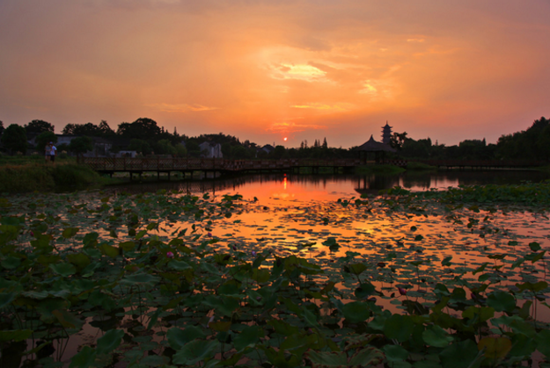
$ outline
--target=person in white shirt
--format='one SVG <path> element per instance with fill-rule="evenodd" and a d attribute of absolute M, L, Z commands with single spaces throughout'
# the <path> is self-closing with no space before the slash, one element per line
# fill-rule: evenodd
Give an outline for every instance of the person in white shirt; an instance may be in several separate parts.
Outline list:
<path fill-rule="evenodd" d="M 57 148 L 53 145 L 53 142 L 50 142 L 50 159 L 53 163 L 55 160 Z"/>

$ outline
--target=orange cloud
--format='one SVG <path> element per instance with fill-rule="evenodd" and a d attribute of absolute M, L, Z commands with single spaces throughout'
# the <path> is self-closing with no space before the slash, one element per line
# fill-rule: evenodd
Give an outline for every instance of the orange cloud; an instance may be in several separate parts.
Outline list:
<path fill-rule="evenodd" d="M 280 132 L 291 133 L 302 132 L 308 130 L 316 130 L 325 128 L 324 126 L 313 124 L 299 124 L 292 122 L 284 121 L 286 122 L 275 122 L 270 125 L 266 130 L 270 132 Z"/>
<path fill-rule="evenodd" d="M 175 104 L 159 103 L 154 104 L 146 104 L 145 106 L 154 108 L 160 111 L 167 112 L 196 112 L 216 110 L 216 107 L 210 107 L 197 104 Z"/>
<path fill-rule="evenodd" d="M 352 109 L 354 105 L 349 103 L 326 104 L 314 102 L 315 103 L 309 103 L 298 105 L 293 105 L 290 107 L 301 109 L 326 110 L 324 111 L 337 111 L 341 112 L 344 111 L 348 111 Z"/>
<path fill-rule="evenodd" d="M 324 78 L 326 73 L 323 71 L 311 65 L 305 64 L 292 64 L 282 63 L 278 65 L 270 65 L 269 68 L 271 72 L 271 77 L 275 79 L 280 79 L 284 80 L 291 79 L 302 80 L 310 82 L 322 81 Z"/>

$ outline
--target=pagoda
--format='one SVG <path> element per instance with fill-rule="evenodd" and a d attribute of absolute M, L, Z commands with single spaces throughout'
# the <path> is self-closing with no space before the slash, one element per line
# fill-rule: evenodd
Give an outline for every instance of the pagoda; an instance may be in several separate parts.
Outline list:
<path fill-rule="evenodd" d="M 381 128 L 383 129 L 382 134 L 382 143 L 389 145 L 391 141 L 392 132 L 391 128 L 393 127 L 389 126 L 388 121 L 386 121 L 386 125 L 383 127 Z"/>

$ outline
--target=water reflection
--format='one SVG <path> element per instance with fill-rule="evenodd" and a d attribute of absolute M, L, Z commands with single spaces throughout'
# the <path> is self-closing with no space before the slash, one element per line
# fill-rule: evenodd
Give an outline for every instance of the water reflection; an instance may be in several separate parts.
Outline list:
<path fill-rule="evenodd" d="M 526 181 L 535 182 L 539 182 L 550 179 L 550 175 L 546 173 L 534 171 L 493 170 L 488 171 L 456 171 L 434 172 L 406 172 L 400 175 L 400 180 L 399 185 L 405 188 L 416 191 L 418 190 L 443 189 L 450 187 L 477 185 L 498 184 L 496 185 L 511 184 L 519 184 Z"/>
<path fill-rule="evenodd" d="M 131 193 L 154 192 L 162 189 L 169 190 L 175 190 L 192 193 L 210 193 L 214 195 L 229 193 L 238 193 L 251 198 L 264 195 L 281 197 L 296 198 L 302 194 L 304 200 L 310 199 L 314 195 L 316 200 L 325 200 L 340 196 L 355 196 L 359 194 L 376 195 L 382 190 L 398 186 L 413 191 L 424 191 L 432 189 L 445 189 L 462 185 L 507 184 L 518 184 L 524 181 L 538 182 L 550 179 L 550 175 L 544 173 L 532 171 L 448 171 L 444 172 L 407 172 L 395 175 L 380 174 L 360 175 L 314 175 L 276 174 L 260 174 L 211 179 L 205 178 L 198 180 L 174 181 L 146 181 L 113 186 L 109 189 L 118 192 L 122 191 Z"/>
<path fill-rule="evenodd" d="M 398 211 L 369 203 L 363 206 L 345 206 L 332 200 L 338 198 L 349 198 L 360 193 L 376 194 L 380 190 L 398 185 L 414 190 L 496 182 L 541 181 L 532 173 L 484 173 L 453 172 L 421 174 L 346 176 L 304 176 L 279 174 L 242 176 L 229 179 L 171 182 L 147 182 L 136 185 L 115 187 L 114 191 L 140 192 L 164 189 L 196 193 L 207 192 L 215 196 L 238 193 L 248 200 L 257 197 L 259 201 L 249 201 L 234 211 L 229 217 L 218 215 L 209 218 L 208 229 L 201 227 L 201 221 L 190 217 L 166 217 L 164 208 L 143 211 L 148 215 L 139 231 L 158 221 L 159 226 L 149 234 L 167 243 L 179 229 L 199 225 L 196 233 L 182 238 L 189 247 L 196 247 L 205 239 L 216 238 L 215 250 L 223 253 L 240 252 L 251 254 L 265 250 L 280 257 L 298 255 L 326 268 L 328 272 L 340 272 L 339 268 L 330 266 L 337 260 L 352 254 L 348 262 L 364 263 L 369 266 L 368 276 L 383 294 L 376 302 L 393 312 L 400 312 L 392 302 L 397 285 L 412 285 L 407 297 L 423 302 L 424 294 L 419 291 L 429 289 L 439 282 L 454 286 L 467 281 L 473 286 L 491 278 L 508 287 L 527 280 L 537 281 L 546 279 L 547 261 L 518 263 L 527 254 L 532 254 L 530 244 L 537 241 L 543 251 L 550 250 L 550 225 L 542 215 L 528 213 L 474 212 L 464 208 L 448 213 L 445 208 L 429 207 L 421 212 Z M 88 192 L 86 199 L 71 195 L 59 199 L 48 195 L 46 199 L 54 204 L 38 208 L 56 208 L 55 214 L 66 221 L 51 225 L 49 230 L 62 242 L 61 234 L 68 223 L 81 228 L 78 237 L 95 230 L 103 240 L 108 239 L 115 244 L 135 240 L 122 221 L 116 220 L 115 207 L 138 210 L 134 199 L 121 196 L 106 197 Z M 104 317 L 88 319 L 82 334 L 50 344 L 40 354 L 55 357 L 55 362 L 65 362 L 76 353 L 77 347 L 95 340 L 100 332 L 121 327 L 135 339 L 144 337 L 146 323 L 120 311 L 110 319 Z M 22 352 L 36 346 L 36 342 L 8 344 L 1 354 L 0 367 L 20 366 Z M 139 211 L 158 204 L 162 196 L 151 196 L 154 200 L 140 202 Z M 103 204 L 114 211 L 75 211 L 83 200 L 86 208 L 100 209 Z M 358 284 L 354 282 L 338 284 L 348 295 L 352 295 Z M 550 321 L 548 310 L 539 305 L 542 314 L 535 317 L 546 322 Z M 15 212 L 27 207 L 17 205 L 11 209 Z M 8 351 L 16 355 L 9 363 Z M 74 247 L 75 243 L 66 241 L 64 245 Z M 413 267 L 413 262 L 422 264 Z M 153 346 L 160 346 L 157 340 Z"/>
<path fill-rule="evenodd" d="M 357 178 L 354 190 L 362 195 L 374 195 L 378 194 L 380 190 L 391 188 L 401 184 L 401 176 L 391 175 L 365 175 Z"/>

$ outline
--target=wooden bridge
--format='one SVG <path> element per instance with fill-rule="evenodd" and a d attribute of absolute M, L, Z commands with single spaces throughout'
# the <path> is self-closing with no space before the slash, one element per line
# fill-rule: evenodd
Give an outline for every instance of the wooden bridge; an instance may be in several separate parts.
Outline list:
<path fill-rule="evenodd" d="M 80 157 L 77 162 L 102 173 L 112 174 L 118 172 L 127 172 L 131 175 L 147 172 L 167 173 L 169 176 L 171 172 L 191 173 L 196 172 L 229 174 L 233 173 L 270 172 L 284 171 L 291 173 L 299 173 L 302 168 L 310 167 L 313 173 L 318 173 L 320 168 L 329 168 L 334 173 L 341 171 L 346 172 L 352 172 L 355 167 L 367 164 L 363 159 L 290 159 L 268 160 L 231 160 L 211 158 L 130 158 Z"/>

